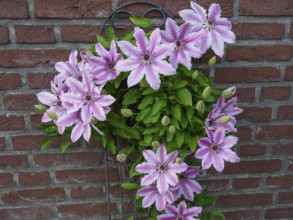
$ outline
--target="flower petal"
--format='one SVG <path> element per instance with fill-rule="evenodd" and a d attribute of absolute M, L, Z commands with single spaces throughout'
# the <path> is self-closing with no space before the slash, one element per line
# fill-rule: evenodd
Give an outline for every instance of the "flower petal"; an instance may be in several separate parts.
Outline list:
<path fill-rule="evenodd" d="M 202 207 L 192 207 L 188 209 L 187 210 L 185 213 L 185 217 L 199 216 L 197 215 L 200 214 L 202 210 Z"/>
<path fill-rule="evenodd" d="M 202 187 L 201 186 L 197 181 L 190 179 L 186 179 L 185 182 L 186 185 L 190 186 L 191 189 L 198 194 L 202 191 Z"/>
<path fill-rule="evenodd" d="M 139 190 L 137 191 L 137 195 L 141 197 L 149 195 L 150 193 L 155 192 L 155 187 L 154 185 L 150 185 L 150 186 L 143 187 Z"/>
<path fill-rule="evenodd" d="M 69 77 L 68 79 L 67 77 L 66 84 L 70 89 L 72 91 L 76 93 L 83 94 L 85 93 L 85 89 L 83 84 L 79 81 L 76 79 L 72 77 Z"/>
<path fill-rule="evenodd" d="M 145 197 L 142 202 L 142 207 L 145 208 L 146 208 L 152 205 L 155 201 L 157 197 L 157 193 L 156 195 L 155 191 L 151 192 L 149 195 L 145 196 Z"/>
<path fill-rule="evenodd" d="M 192 189 L 189 185 L 185 184 L 182 184 L 182 191 L 184 196 L 187 200 L 192 201 L 194 200 L 194 194 Z"/>
<path fill-rule="evenodd" d="M 84 129 L 83 136 L 86 141 L 89 142 L 89 141 L 91 134 L 91 128 L 89 124 L 85 124 L 84 127 Z"/>
<path fill-rule="evenodd" d="M 167 191 L 164 196 L 165 196 L 166 199 L 169 204 L 172 204 L 174 202 L 174 198 L 173 194 L 169 191 Z"/>
<path fill-rule="evenodd" d="M 156 156 L 157 158 L 160 163 L 164 162 L 165 157 L 167 153 L 166 147 L 163 145 L 162 145 L 157 149 L 156 153 Z"/>
<path fill-rule="evenodd" d="M 81 109 L 81 118 L 84 123 L 88 124 L 92 119 L 92 108 L 90 104 L 88 104 L 84 106 Z"/>
<path fill-rule="evenodd" d="M 198 145 L 202 148 L 209 148 L 211 145 L 212 144 L 210 139 L 208 138 L 200 138 L 198 141 Z"/>
<path fill-rule="evenodd" d="M 167 204 L 165 208 L 166 212 L 172 214 L 176 216 L 178 213 L 177 208 L 175 206 L 171 205 L 169 205 Z"/>
<path fill-rule="evenodd" d="M 115 102 L 116 100 L 113 96 L 109 95 L 103 95 L 97 99 L 97 103 L 98 101 L 100 105 L 104 107 L 107 106 L 108 106 Z"/>
<path fill-rule="evenodd" d="M 186 163 L 180 163 L 182 164 L 173 163 L 175 164 L 170 164 L 169 166 L 169 170 L 170 172 L 179 173 L 183 172 L 187 170 L 188 166 Z"/>
<path fill-rule="evenodd" d="M 161 39 L 160 30 L 159 28 L 156 28 L 153 32 L 150 37 L 150 42 L 149 46 L 148 51 L 151 52 L 161 43 Z"/>
<path fill-rule="evenodd" d="M 156 217 L 158 218 L 156 219 L 161 220 L 172 220 L 176 219 L 176 216 L 175 216 L 171 214 L 163 214 Z"/>
<path fill-rule="evenodd" d="M 178 155 L 178 151 L 174 151 L 170 153 L 165 156 L 164 161 L 166 164 L 172 163 L 177 157 Z"/>
<path fill-rule="evenodd" d="M 146 80 L 152 89 L 153 88 L 154 90 L 158 90 L 160 87 L 161 82 L 159 74 L 157 71 L 155 71 L 152 65 L 146 65 Z"/>
<path fill-rule="evenodd" d="M 166 28 L 166 30 L 169 34 L 170 33 L 174 40 L 177 40 L 178 38 L 178 34 L 179 30 L 178 26 L 174 20 L 168 17 L 165 24 Z"/>
<path fill-rule="evenodd" d="M 206 153 L 202 159 L 202 167 L 203 169 L 207 169 L 210 168 L 213 163 L 213 158 L 212 153 L 207 153 L 207 155 Z"/>
<path fill-rule="evenodd" d="M 74 127 L 71 134 L 71 138 L 72 142 L 76 142 L 81 136 L 84 130 L 83 125 L 83 121 L 82 123 L 81 121 L 77 123 Z"/>
<path fill-rule="evenodd" d="M 191 3 L 191 8 L 203 19 L 205 19 L 207 16 L 206 11 L 203 7 L 196 3 L 192 2 Z"/>
<path fill-rule="evenodd" d="M 214 140 L 214 144 L 218 144 L 222 143 L 225 138 L 225 130 L 221 128 L 220 128 L 216 130 L 213 135 L 214 139 L 213 142 Z"/>
<path fill-rule="evenodd" d="M 135 169 L 137 171 L 140 173 L 150 173 L 155 171 L 157 166 L 155 163 L 149 162 L 143 162 L 145 163 L 138 164 Z"/>
<path fill-rule="evenodd" d="M 176 74 L 176 69 L 170 64 L 164 60 L 157 60 L 152 62 L 154 71 L 158 72 L 163 75 L 172 75 Z"/>
<path fill-rule="evenodd" d="M 219 17 L 220 19 L 221 13 L 220 5 L 218 4 L 213 3 L 213 4 L 210 5 L 208 12 L 208 19 L 211 23 L 212 22 L 218 19 Z"/>
<path fill-rule="evenodd" d="M 156 205 L 156 209 L 159 211 L 161 211 L 165 209 L 166 201 L 164 197 L 160 194 L 157 194 Z"/>
<path fill-rule="evenodd" d="M 93 115 L 99 120 L 101 121 L 105 121 L 106 119 L 106 115 L 102 106 L 97 103 L 93 103 L 92 106 L 93 111 Z"/>
<path fill-rule="evenodd" d="M 58 118 L 57 123 L 58 126 L 63 126 L 70 127 L 74 124 L 79 120 L 78 115 L 77 113 L 73 113 L 71 114 L 65 114 Z"/>
<path fill-rule="evenodd" d="M 169 43 L 167 44 L 162 44 L 156 47 L 153 52 L 152 54 L 152 58 L 155 60 L 156 59 L 164 59 L 171 54 L 174 50 L 176 45 L 173 43 Z"/>
<path fill-rule="evenodd" d="M 158 191 L 160 194 L 164 194 L 167 190 L 168 192 L 169 186 L 167 180 L 167 178 L 166 178 L 164 173 L 160 173 L 162 174 L 159 174 L 157 181 L 157 187 Z"/>
<path fill-rule="evenodd" d="M 153 151 L 149 150 L 144 150 L 143 153 L 144 158 L 149 162 L 158 163 L 156 156 L 156 155 Z"/>
<path fill-rule="evenodd" d="M 212 30 L 210 31 L 212 40 L 211 43 L 211 47 L 216 54 L 220 57 L 222 57 L 224 53 L 224 43 L 222 39 L 221 38 L 221 37 L 216 31 Z"/>
<path fill-rule="evenodd" d="M 225 149 L 233 147 L 238 142 L 238 138 L 233 136 L 229 136 L 225 137 L 225 138 L 223 142 L 220 142 L 222 143 L 218 146 L 221 147 L 221 149 Z"/>
<path fill-rule="evenodd" d="M 239 162 L 240 160 L 240 159 L 237 155 L 236 153 L 229 149 L 224 149 L 226 150 L 222 150 L 220 153 L 220 157 L 227 161 L 232 163 Z"/>
<path fill-rule="evenodd" d="M 103 57 L 108 56 L 109 56 L 109 51 L 106 50 L 100 43 L 96 43 L 95 48 L 98 55 Z"/>
<path fill-rule="evenodd" d="M 147 186 L 153 183 L 158 179 L 159 174 L 158 172 L 154 172 L 152 173 L 151 173 L 145 176 L 141 179 L 141 185 L 143 186 Z"/>
<path fill-rule="evenodd" d="M 140 51 L 144 53 L 148 52 L 147 51 L 147 48 L 149 43 L 146 37 L 145 33 L 141 28 L 137 27 L 135 27 L 134 33 L 134 37 L 136 40 L 137 46 Z"/>
<path fill-rule="evenodd" d="M 224 168 L 224 160 L 216 153 L 214 153 L 213 156 L 213 164 L 216 170 L 220 172 L 222 172 Z"/>
<path fill-rule="evenodd" d="M 195 156 L 196 158 L 201 159 L 204 157 L 205 157 L 205 155 L 209 154 L 210 150 L 209 148 L 201 148 L 197 150 Z"/>
<path fill-rule="evenodd" d="M 191 23 L 189 24 L 195 25 L 202 24 L 202 19 L 198 16 L 197 16 L 193 10 L 189 9 L 186 9 L 179 11 L 179 14 L 182 19 L 186 22 Z"/>
<path fill-rule="evenodd" d="M 118 61 L 115 67 L 115 69 L 116 69 L 122 72 L 127 72 L 132 70 L 136 70 L 134 69 L 138 68 L 141 63 L 142 62 L 131 58 L 127 59 Z"/>
<path fill-rule="evenodd" d="M 132 70 L 132 71 L 128 77 L 127 82 L 128 88 L 133 86 L 139 83 L 143 78 L 145 74 L 145 66 L 141 64 L 142 65 L 139 65 L 136 69 Z"/>
<path fill-rule="evenodd" d="M 69 63 L 75 65 L 77 64 L 77 56 L 78 54 L 77 50 L 75 50 L 71 52 L 69 56 Z"/>
<path fill-rule="evenodd" d="M 45 105 L 51 106 L 52 105 L 56 103 L 57 101 L 58 103 L 58 99 L 54 94 L 47 92 L 41 92 L 37 94 L 37 97 L 39 101 Z"/>
<path fill-rule="evenodd" d="M 166 172 L 165 175 L 166 182 L 171 186 L 174 186 L 178 184 L 178 178 L 176 174 L 171 172 Z"/>

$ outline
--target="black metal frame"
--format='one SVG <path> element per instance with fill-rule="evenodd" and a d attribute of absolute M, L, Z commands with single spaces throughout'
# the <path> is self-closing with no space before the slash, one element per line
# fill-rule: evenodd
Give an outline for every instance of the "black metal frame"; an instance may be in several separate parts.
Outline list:
<path fill-rule="evenodd" d="M 135 5 L 144 5 L 149 8 L 143 12 L 142 17 L 146 17 L 150 12 L 160 12 L 162 16 L 162 21 L 159 25 L 154 25 L 154 27 L 160 27 L 164 26 L 166 21 L 167 17 L 173 18 L 171 14 L 165 9 L 158 5 L 152 3 L 146 2 L 133 2 L 122 5 L 116 9 L 117 10 L 112 11 L 102 24 L 100 29 L 99 34 L 102 34 L 106 25 L 109 21 L 111 22 L 111 26 L 115 29 L 122 29 L 126 27 L 115 25 L 115 19 L 119 13 L 125 13 L 129 15 L 131 17 L 135 15 L 130 11 L 126 9 L 129 7 Z M 108 149 L 104 148 L 104 152 L 106 181 L 106 193 L 107 203 L 108 215 L 108 219 L 111 220 L 111 201 L 109 187 L 110 189 L 109 174 L 108 155 L 107 150 Z M 121 162 L 119 165 L 119 176 L 120 190 L 121 204 L 122 216 L 121 220 L 124 220 L 124 215 L 123 204 L 124 204 L 122 184 L 123 180 L 123 166 Z M 135 204 L 136 200 L 134 198 L 134 219 L 137 219 L 137 211 L 135 207 L 137 205 Z M 116 140 L 118 150 L 119 149 L 121 149 L 120 142 L 118 138 Z M 149 210 L 149 216 L 150 214 L 150 208 Z"/>

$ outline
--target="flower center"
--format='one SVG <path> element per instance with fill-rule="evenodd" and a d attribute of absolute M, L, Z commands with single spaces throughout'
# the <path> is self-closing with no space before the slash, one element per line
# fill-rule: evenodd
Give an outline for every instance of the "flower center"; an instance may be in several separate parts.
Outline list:
<path fill-rule="evenodd" d="M 86 98 L 87 101 L 90 101 L 91 100 L 91 96 L 87 95 Z"/>
<path fill-rule="evenodd" d="M 210 31 L 211 30 L 213 26 L 213 22 L 207 20 L 203 25 Z"/>
<path fill-rule="evenodd" d="M 176 218 L 176 220 L 184 220 L 184 217 L 182 215 L 178 215 Z"/>
<path fill-rule="evenodd" d="M 164 172 L 168 171 L 168 165 L 163 163 L 161 165 L 160 163 L 157 167 L 157 170 L 160 172 Z"/>
<path fill-rule="evenodd" d="M 80 81 L 82 81 L 82 76 L 78 76 L 77 79 Z"/>
<path fill-rule="evenodd" d="M 57 105 L 61 107 L 62 106 L 62 102 L 60 100 L 59 102 L 58 100 Z"/>
<path fill-rule="evenodd" d="M 113 70 L 115 65 L 112 63 L 111 62 L 108 66 L 108 68 L 111 72 Z"/>
<path fill-rule="evenodd" d="M 219 152 L 219 149 L 217 145 L 213 144 L 210 146 L 210 150 L 217 153 Z"/>
<path fill-rule="evenodd" d="M 143 57 L 143 58 L 145 61 L 149 61 L 150 57 L 148 54 L 145 54 Z"/>
<path fill-rule="evenodd" d="M 178 177 L 180 181 L 184 179 L 186 177 L 182 174 L 178 174 L 180 175 Z"/>

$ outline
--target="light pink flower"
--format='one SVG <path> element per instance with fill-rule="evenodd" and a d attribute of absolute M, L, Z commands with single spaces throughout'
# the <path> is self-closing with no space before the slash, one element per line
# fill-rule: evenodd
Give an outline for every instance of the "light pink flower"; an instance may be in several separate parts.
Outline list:
<path fill-rule="evenodd" d="M 140 82 L 143 78 L 145 76 L 147 82 L 154 90 L 158 90 L 161 82 L 159 74 L 166 75 L 174 75 L 177 71 L 166 61 L 164 59 L 171 54 L 175 47 L 174 43 L 168 44 L 161 44 L 161 38 L 160 31 L 158 28 L 154 30 L 150 37 L 149 41 L 146 36 L 144 31 L 138 27 L 136 27 L 134 33 L 134 37 L 136 40 L 137 46 L 132 45 L 129 41 L 119 41 L 118 44 L 121 50 L 128 58 L 124 60 L 119 61 L 116 66 L 116 70 L 126 72 L 131 71 L 127 81 L 128 87 L 134 86 Z"/>

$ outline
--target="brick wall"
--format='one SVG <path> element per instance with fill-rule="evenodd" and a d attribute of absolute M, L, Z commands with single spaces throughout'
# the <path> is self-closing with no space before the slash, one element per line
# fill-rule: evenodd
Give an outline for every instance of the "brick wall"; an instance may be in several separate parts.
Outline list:
<path fill-rule="evenodd" d="M 0 186 L 0 220 L 67 219 L 106 219 L 105 179 L 102 150 L 99 143 L 86 144 L 82 143 L 75 144 L 64 154 L 59 153 L 58 147 L 60 143 L 59 139 L 54 140 L 53 146 L 44 152 L 39 149 L 44 137 L 36 127 L 40 120 L 40 115 L 32 108 L 37 101 L 35 94 L 47 88 L 54 73 L 53 65 L 57 61 L 66 60 L 71 48 L 83 48 L 95 40 L 95 36 L 101 23 L 107 14 L 118 5 L 130 1 L 122 0 L 0 0 Z M 239 118 L 239 136 L 241 140 L 236 148 L 241 158 L 241 163 L 228 165 L 221 176 L 210 170 L 201 180 L 202 186 L 208 186 L 212 193 L 219 196 L 216 207 L 224 211 L 228 220 L 253 219 L 293 219 L 293 122 L 292 83 L 293 75 L 293 0 L 197 0 L 206 7 L 213 2 L 221 3 L 223 15 L 230 18 L 234 24 L 233 28 L 238 38 L 237 45 L 228 46 L 223 60 L 212 69 L 211 73 L 220 88 L 237 84 L 240 104 L 245 110 Z M 111 212 L 120 220 L 121 208 L 119 197 L 118 169 L 114 165 L 110 172 L 111 186 Z M 189 7 L 189 1 L 154 0 L 149 2 L 159 3 L 176 16 L 177 10 Z M 123 208 L 129 212 L 133 206 L 127 202 Z"/>

